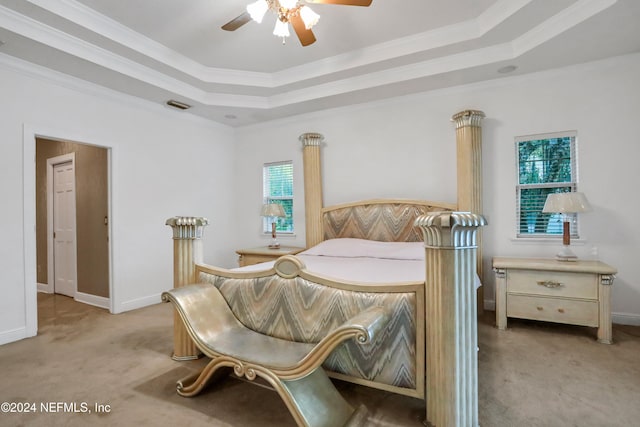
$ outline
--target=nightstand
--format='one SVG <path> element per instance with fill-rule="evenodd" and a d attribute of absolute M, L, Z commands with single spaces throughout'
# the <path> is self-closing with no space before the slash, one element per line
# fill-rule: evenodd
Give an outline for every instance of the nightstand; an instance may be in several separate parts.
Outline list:
<path fill-rule="evenodd" d="M 599 342 L 608 344 L 612 343 L 611 313 L 610 302 L 612 285 L 617 269 L 599 261 L 582 261 L 568 262 L 551 259 L 495 257 L 493 261 L 493 268 L 496 274 L 496 325 L 501 330 L 507 329 L 507 318 L 510 317 L 579 325 L 598 328 L 597 337 Z"/>
<path fill-rule="evenodd" d="M 290 255 L 296 254 L 304 250 L 305 248 L 288 246 L 282 246 L 277 249 L 272 249 L 266 246 L 253 248 L 236 250 L 236 252 L 239 256 L 238 261 L 240 267 L 251 265 L 263 262 L 273 261 L 282 256 L 292 254 Z"/>

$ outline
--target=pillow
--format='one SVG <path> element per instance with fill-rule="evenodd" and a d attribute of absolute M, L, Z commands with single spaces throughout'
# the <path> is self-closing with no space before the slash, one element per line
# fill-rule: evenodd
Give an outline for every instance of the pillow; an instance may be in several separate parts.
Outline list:
<path fill-rule="evenodd" d="M 328 256 L 352 258 L 361 257 L 390 259 L 411 260 L 424 260 L 425 255 L 424 242 L 384 242 L 352 238 L 337 238 L 324 241 L 300 254 L 303 255 Z"/>

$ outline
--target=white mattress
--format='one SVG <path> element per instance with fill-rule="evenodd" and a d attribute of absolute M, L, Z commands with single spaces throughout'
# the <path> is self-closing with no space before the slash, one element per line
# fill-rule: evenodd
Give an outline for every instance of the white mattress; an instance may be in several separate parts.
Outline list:
<path fill-rule="evenodd" d="M 425 262 L 421 260 L 405 260 L 370 258 L 363 257 L 357 258 L 350 258 L 326 256 L 307 255 L 301 253 L 295 256 L 303 261 L 308 271 L 339 281 L 350 281 L 364 283 L 425 282 Z M 235 270 L 250 271 L 258 271 L 273 267 L 274 261 L 243 267 Z"/>
<path fill-rule="evenodd" d="M 339 281 L 348 281 L 364 284 L 369 283 L 373 284 L 407 282 L 424 282 L 426 277 L 426 270 L 424 256 L 425 252 L 422 242 L 400 243 L 379 242 L 357 239 L 331 239 L 296 255 L 305 265 L 307 271 Z M 273 267 L 274 261 L 242 267 L 235 270 L 244 271 L 259 271 Z M 476 276 L 476 287 L 480 286 L 480 279 Z"/>

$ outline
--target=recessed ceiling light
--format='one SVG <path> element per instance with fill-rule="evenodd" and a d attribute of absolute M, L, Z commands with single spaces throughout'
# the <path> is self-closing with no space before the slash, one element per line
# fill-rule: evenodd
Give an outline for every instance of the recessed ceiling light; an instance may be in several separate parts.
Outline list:
<path fill-rule="evenodd" d="M 510 73 L 516 70 L 518 67 L 514 65 L 508 65 L 502 67 L 497 70 L 498 73 L 507 74 L 505 73 Z"/>

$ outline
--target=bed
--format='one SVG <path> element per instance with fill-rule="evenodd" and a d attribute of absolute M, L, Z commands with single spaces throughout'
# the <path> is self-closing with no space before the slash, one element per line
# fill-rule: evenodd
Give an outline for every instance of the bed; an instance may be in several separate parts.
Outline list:
<path fill-rule="evenodd" d="M 322 182 L 320 162 L 321 134 L 302 134 L 305 186 L 305 205 L 307 250 L 295 256 L 285 256 L 274 263 L 229 270 L 202 264 L 201 236 L 206 222 L 205 218 L 175 217 L 167 221 L 174 233 L 174 286 L 179 287 L 191 283 L 208 283 L 218 288 L 238 319 L 248 328 L 267 335 L 302 342 L 310 342 L 344 320 L 374 305 L 386 306 L 393 314 L 385 333 L 371 345 L 359 346 L 346 341 L 328 357 L 323 366 L 335 378 L 426 400 L 426 420 L 428 424 L 442 426 L 477 426 L 477 290 L 481 275 L 480 235 L 477 229 L 486 223 L 481 214 L 481 111 L 467 110 L 452 116 L 456 126 L 458 185 L 457 204 L 411 200 L 371 200 L 328 207 L 322 206 Z M 174 359 L 181 360 L 195 358 L 198 353 L 176 318 L 174 333 Z"/>

